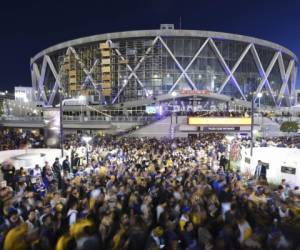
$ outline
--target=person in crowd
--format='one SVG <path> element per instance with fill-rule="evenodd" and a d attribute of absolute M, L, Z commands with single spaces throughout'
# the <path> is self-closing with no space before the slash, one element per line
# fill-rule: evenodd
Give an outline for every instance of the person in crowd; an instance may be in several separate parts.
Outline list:
<path fill-rule="evenodd" d="M 59 158 L 56 158 L 54 164 L 53 162 L 52 170 L 53 168 L 53 172 L 58 182 L 58 188 L 60 189 L 62 184 L 62 180 L 61 173 L 62 167 L 59 161 Z"/>
<path fill-rule="evenodd" d="M 258 163 L 256 167 L 254 177 L 255 175 L 255 179 L 259 180 L 260 179 L 266 180 L 264 179 L 266 179 L 267 171 L 266 167 L 262 162 L 261 160 L 258 160 Z"/>
<path fill-rule="evenodd" d="M 15 167 L 9 163 L 4 163 L 1 167 L 2 175 L 3 173 L 3 178 L 6 182 L 8 186 L 13 187 L 11 188 L 15 189 L 16 183 L 15 173 L 16 173 Z"/>
<path fill-rule="evenodd" d="M 68 154 L 63 162 L 62 167 L 63 171 L 67 171 L 69 174 L 71 171 L 71 164 L 69 160 L 69 157 Z"/>
<path fill-rule="evenodd" d="M 223 169 L 224 171 L 228 170 L 226 169 L 228 162 L 228 160 L 226 158 L 224 154 L 222 154 L 220 158 L 220 160 L 219 164 Z"/>
<path fill-rule="evenodd" d="M 218 155 L 227 155 L 228 142 L 224 136 L 219 134 L 205 134 L 192 138 L 141 138 L 106 136 L 95 136 L 91 142 L 90 163 L 81 159 L 82 142 L 79 136 L 69 135 L 63 140 L 78 158 L 74 172 L 66 156 L 61 167 L 58 158 L 46 163 L 42 170 L 35 165 L 15 170 L 12 164 L 3 165 L 6 181 L 0 184 L 0 243 L 4 250 L 19 249 L 19 243 L 23 245 L 25 250 L 49 249 L 64 250 L 92 250 L 96 249 L 107 250 L 148 250 L 152 249 L 175 250 L 198 249 L 202 250 L 227 249 L 237 250 L 244 249 L 296 249 L 300 244 L 298 235 L 300 226 L 300 211 L 298 205 L 300 199 L 299 188 L 289 187 L 289 183 L 282 181 L 281 185 L 274 188 L 266 182 L 257 182 L 238 171 L 224 168 L 220 164 Z M 263 177 L 264 171 L 260 161 L 255 175 Z"/>

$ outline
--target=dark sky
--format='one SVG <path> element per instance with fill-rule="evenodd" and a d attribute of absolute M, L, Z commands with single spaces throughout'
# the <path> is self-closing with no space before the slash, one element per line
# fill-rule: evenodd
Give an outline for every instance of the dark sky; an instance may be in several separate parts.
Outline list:
<path fill-rule="evenodd" d="M 0 67 L 1 71 L 0 78 L 0 90 L 11 89 L 16 85 L 31 86 L 29 63 L 31 57 L 42 49 L 67 40 L 89 35 L 111 32 L 140 29 L 154 29 L 159 28 L 160 23 L 173 23 L 178 27 L 180 15 L 182 19 L 182 29 L 190 29 L 209 30 L 243 34 L 269 40 L 287 47 L 300 57 L 300 0 L 294 0 L 169 0 L 100 0 L 96 1 L 90 0 L 75 1 L 65 0 L 15 1 L 10 0 L 1 2 L 0 9 Z M 298 78 L 298 87 L 300 82 Z"/>

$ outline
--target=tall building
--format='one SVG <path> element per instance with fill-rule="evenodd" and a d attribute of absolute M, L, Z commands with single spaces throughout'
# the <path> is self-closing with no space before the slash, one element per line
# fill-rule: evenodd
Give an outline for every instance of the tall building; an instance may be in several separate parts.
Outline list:
<path fill-rule="evenodd" d="M 7 107 L 6 106 L 6 102 L 9 100 L 14 100 L 14 94 L 12 93 L 7 92 L 9 91 L 1 91 L 0 94 L 0 112 L 1 114 L 4 113 Z"/>

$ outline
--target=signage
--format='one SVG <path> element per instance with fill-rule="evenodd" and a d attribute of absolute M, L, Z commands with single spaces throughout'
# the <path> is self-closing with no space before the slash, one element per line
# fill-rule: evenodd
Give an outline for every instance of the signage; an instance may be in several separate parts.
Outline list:
<path fill-rule="evenodd" d="M 203 127 L 203 131 L 210 132 L 232 132 L 239 131 L 240 129 L 240 127 Z"/>
<path fill-rule="evenodd" d="M 207 95 L 211 93 L 211 91 L 207 90 L 181 90 L 179 93 L 179 94 L 184 95 Z"/>
<path fill-rule="evenodd" d="M 188 124 L 191 125 L 234 125 L 251 125 L 251 118 L 245 117 L 189 117 L 188 120 Z"/>
<path fill-rule="evenodd" d="M 285 166 L 281 166 L 281 172 L 284 173 L 291 174 L 295 175 L 296 173 L 296 168 L 292 167 Z"/>

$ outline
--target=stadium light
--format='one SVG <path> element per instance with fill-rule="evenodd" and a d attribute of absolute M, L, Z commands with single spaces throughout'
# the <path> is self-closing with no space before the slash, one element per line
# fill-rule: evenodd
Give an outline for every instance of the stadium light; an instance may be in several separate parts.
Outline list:
<path fill-rule="evenodd" d="M 260 110 L 261 103 L 261 99 L 263 95 L 262 91 L 261 93 L 260 91 L 258 94 L 257 92 L 257 97 L 259 100 L 259 108 Z"/>
<path fill-rule="evenodd" d="M 170 94 L 174 97 L 178 96 L 177 95 L 177 93 L 175 91 Z"/>
<path fill-rule="evenodd" d="M 263 93 L 259 92 L 257 95 L 258 98 L 261 98 L 263 95 Z"/>

